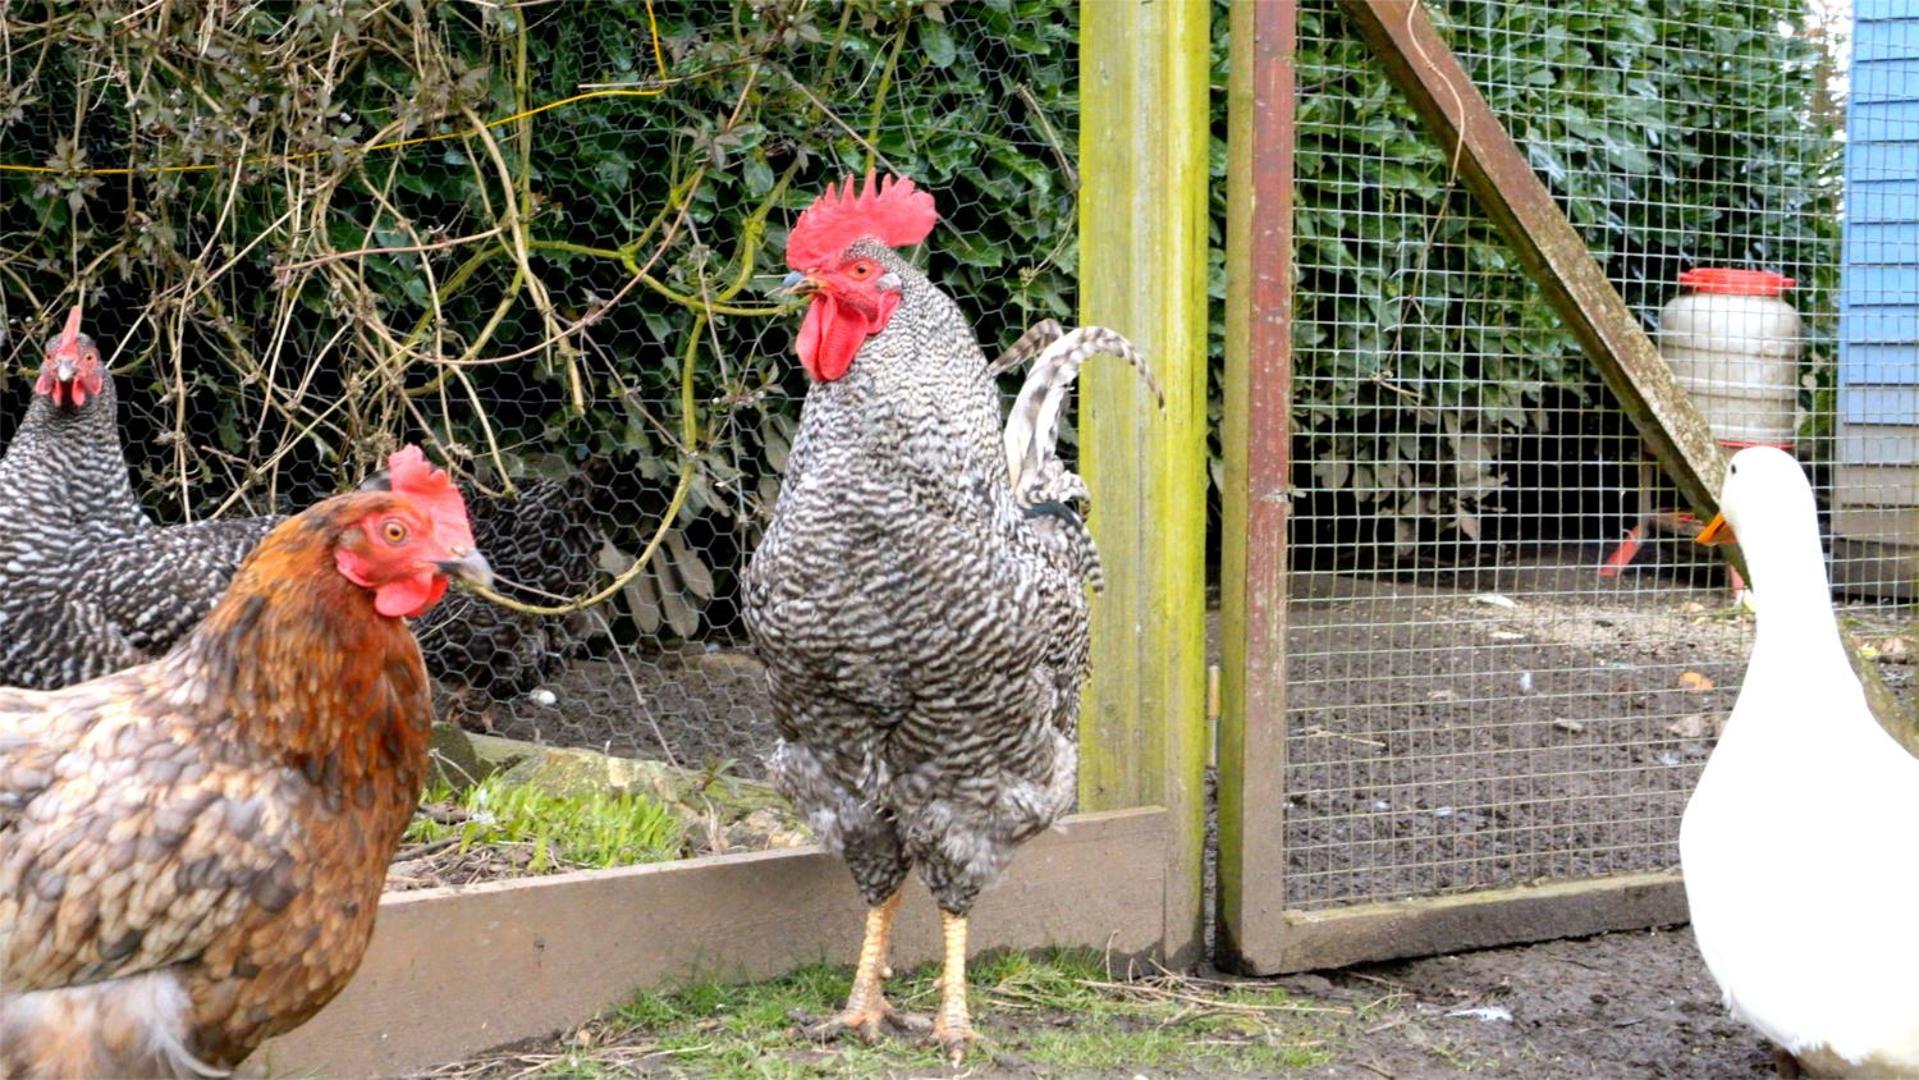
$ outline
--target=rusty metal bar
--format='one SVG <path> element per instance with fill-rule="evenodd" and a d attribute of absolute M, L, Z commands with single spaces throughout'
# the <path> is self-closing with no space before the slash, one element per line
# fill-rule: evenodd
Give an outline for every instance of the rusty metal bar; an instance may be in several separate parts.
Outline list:
<path fill-rule="evenodd" d="M 1296 0 L 1235 0 L 1231 11 L 1225 401 L 1222 566 L 1222 709 L 1219 734 L 1219 895 L 1217 940 L 1221 962 L 1255 974 L 1277 963 L 1284 927 L 1286 852 L 1282 779 L 1286 774 L 1287 532 L 1290 444 Z"/>

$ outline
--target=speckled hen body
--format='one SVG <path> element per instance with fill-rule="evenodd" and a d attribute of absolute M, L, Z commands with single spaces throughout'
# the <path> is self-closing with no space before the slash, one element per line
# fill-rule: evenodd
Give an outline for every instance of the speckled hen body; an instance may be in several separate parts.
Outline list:
<path fill-rule="evenodd" d="M 1075 791 L 1077 698 L 1089 664 L 1084 546 L 1053 540 L 1015 500 L 1000 445 L 1000 404 L 983 355 L 958 307 L 912 266 L 874 241 L 853 248 L 899 276 L 901 303 L 887 329 L 867 340 L 844 377 L 810 389 L 774 518 L 748 569 L 748 619 L 769 676 L 782 743 L 773 761 L 776 778 L 826 844 L 842 853 L 869 904 L 885 900 L 917 864 L 943 910 L 962 914 L 1007 865 L 1015 845 L 1048 826 L 1071 806 Z"/>
<path fill-rule="evenodd" d="M 1058 409 L 1082 355 L 1059 350 L 1041 358 L 1005 429 L 987 361 L 958 306 L 894 250 L 923 241 L 937 219 L 931 198 L 910 182 L 868 180 L 830 188 L 801 215 L 788 239 L 789 287 L 812 295 L 795 350 L 812 381 L 772 521 L 746 573 L 746 619 L 768 673 L 774 716 L 782 738 L 771 763 L 776 784 L 802 809 L 822 843 L 842 854 L 870 907 L 849 1002 L 815 1034 L 854 1032 L 873 1040 L 883 1025 L 916 1029 L 924 1023 L 894 1011 L 883 993 L 891 931 L 905 877 L 916 867 L 941 909 L 946 947 L 940 1006 L 930 1030 L 956 1064 L 973 1039 L 966 992 L 967 916 L 980 892 L 1004 872 L 1016 847 L 1071 808 L 1076 789 L 1078 701 L 1089 660 L 1088 584 L 1098 576 L 1096 553 L 1079 508 L 1086 489 L 1055 457 Z"/>
<path fill-rule="evenodd" d="M 420 577 L 451 565 L 484 576 L 456 500 L 424 511 L 410 490 L 342 496 L 280 527 L 248 562 L 217 609 L 169 657 L 55 693 L 0 689 L 0 1076 L 211 1075 L 237 1064 L 263 1040 L 301 1024 L 343 988 L 364 956 L 389 860 L 413 812 L 424 777 L 432 706 L 420 653 L 399 611 L 431 603 L 445 587 Z M 384 546 L 407 563 L 357 561 L 340 553 Z"/>
<path fill-rule="evenodd" d="M 0 465 L 0 685 L 50 690 L 94 679 L 159 656 L 209 613 L 243 557 L 266 535 L 277 519 L 223 520 L 162 529 L 149 519 L 134 494 L 120 449 L 115 388 L 91 339 L 79 332 L 77 308 L 65 332 L 49 343 L 47 370 Z M 54 369 L 62 364 L 67 380 L 55 382 Z"/>

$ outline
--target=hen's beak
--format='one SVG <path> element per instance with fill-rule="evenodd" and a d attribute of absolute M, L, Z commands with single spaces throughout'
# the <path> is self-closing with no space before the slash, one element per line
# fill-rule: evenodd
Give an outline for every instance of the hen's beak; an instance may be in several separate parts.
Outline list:
<path fill-rule="evenodd" d="M 1723 514 L 1717 514 L 1695 538 L 1697 543 L 1706 546 L 1714 546 L 1737 541 L 1733 531 Z"/>
<path fill-rule="evenodd" d="M 83 312 L 81 305 L 73 305 L 70 310 L 61 335 L 49 357 L 55 366 L 54 373 L 56 380 L 62 383 L 72 383 L 78 374 L 78 365 L 81 355 L 80 334 Z"/>
<path fill-rule="evenodd" d="M 775 292 L 782 295 L 807 296 L 819 291 L 820 283 L 814 278 L 797 270 L 786 275 Z"/>
<path fill-rule="evenodd" d="M 482 587 L 492 587 L 493 573 L 486 558 L 477 551 L 470 551 L 452 558 L 436 561 L 435 565 L 439 571 L 448 577 Z"/>

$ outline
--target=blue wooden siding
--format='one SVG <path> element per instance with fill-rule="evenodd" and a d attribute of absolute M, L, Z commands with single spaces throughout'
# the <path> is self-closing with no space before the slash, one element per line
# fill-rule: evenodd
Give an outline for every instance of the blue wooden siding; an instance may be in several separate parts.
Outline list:
<path fill-rule="evenodd" d="M 1839 423 L 1841 435 L 1837 456 L 1842 464 L 1919 465 L 1919 438 L 1892 438 L 1886 430 L 1908 428 L 1919 436 L 1919 0 L 1856 0 L 1853 56 L 1847 126 L 1845 213 L 1841 297 Z M 1845 437 L 1865 427 L 1873 427 L 1872 438 Z"/>

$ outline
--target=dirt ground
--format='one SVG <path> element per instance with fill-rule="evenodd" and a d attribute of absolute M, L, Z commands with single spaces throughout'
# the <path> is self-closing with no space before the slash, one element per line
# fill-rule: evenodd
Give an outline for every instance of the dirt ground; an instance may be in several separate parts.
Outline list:
<path fill-rule="evenodd" d="M 1593 570 L 1599 558 L 1556 552 L 1474 577 L 1433 572 L 1394 578 L 1298 574 L 1289 623 L 1288 904 L 1311 907 L 1656 868 L 1674 863 L 1677 820 L 1739 686 L 1751 625 L 1732 614 L 1728 591 L 1649 572 L 1601 580 Z"/>
<path fill-rule="evenodd" d="M 1395 994 L 1380 1015 L 1339 1022 L 1345 1046 L 1330 1063 L 1304 1074 L 1345 1077 L 1423 1077 L 1461 1072 L 1500 1077 L 1725 1077 L 1772 1074 L 1770 1050 L 1759 1037 L 1729 1019 L 1685 927 L 1564 941 L 1359 967 L 1329 974 L 1294 977 L 1280 982 L 1319 1000 L 1361 1002 Z"/>

